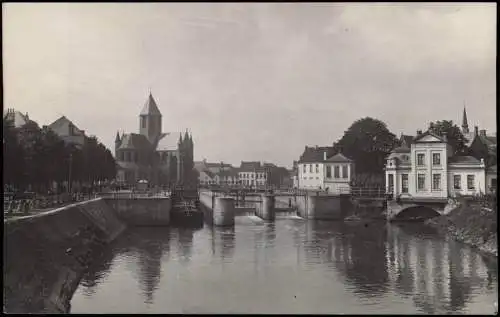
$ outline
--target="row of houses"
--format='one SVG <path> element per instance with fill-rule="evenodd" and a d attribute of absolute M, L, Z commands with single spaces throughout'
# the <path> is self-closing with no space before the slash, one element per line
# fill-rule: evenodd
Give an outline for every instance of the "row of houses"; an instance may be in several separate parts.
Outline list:
<path fill-rule="evenodd" d="M 429 131 L 423 133 L 419 129 L 416 136 L 402 135 L 400 139 L 400 146 L 393 149 L 387 159 L 385 171 L 386 177 L 386 191 L 396 197 L 429 198 L 440 198 L 455 197 L 459 195 L 467 196 L 495 192 L 497 187 L 497 162 L 496 135 L 488 135 L 485 130 L 479 130 L 477 125 L 472 133 L 468 130 L 467 116 L 464 108 L 462 132 L 466 139 L 467 155 L 454 155 L 454 150 L 448 142 L 446 134 L 440 136 Z"/>
<path fill-rule="evenodd" d="M 271 163 L 262 163 L 258 161 L 242 161 L 239 167 L 233 167 L 232 165 L 223 163 L 210 163 L 205 160 L 194 163 L 194 167 L 198 173 L 198 181 L 201 186 L 214 185 L 236 186 L 253 187 L 251 188 L 270 186 L 282 188 L 285 187 L 287 188 L 292 186 L 291 171 Z"/>
<path fill-rule="evenodd" d="M 467 150 L 465 154 L 459 155 L 454 155 L 454 150 L 449 143 L 446 135 L 440 136 L 428 131 L 424 133 L 419 130 L 416 135 L 401 135 L 397 146 L 388 155 L 385 168 L 385 176 L 386 192 L 395 196 L 407 195 L 412 197 L 435 198 L 452 197 L 458 194 L 465 195 L 472 195 L 495 191 L 497 186 L 497 176 L 496 135 L 488 135 L 486 131 L 475 126 L 474 131 L 469 131 L 466 111 L 464 107 L 461 133 L 465 136 Z M 294 187 L 307 190 L 324 190 L 334 193 L 345 193 L 351 191 L 351 185 L 356 175 L 354 162 L 342 153 L 335 153 L 333 146 L 320 146 L 310 147 L 306 146 L 298 162 L 294 162 L 294 174 L 293 179 Z"/>

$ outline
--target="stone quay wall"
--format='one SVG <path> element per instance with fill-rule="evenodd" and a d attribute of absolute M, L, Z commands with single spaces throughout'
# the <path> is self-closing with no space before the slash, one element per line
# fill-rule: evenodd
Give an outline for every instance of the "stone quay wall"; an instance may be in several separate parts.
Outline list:
<path fill-rule="evenodd" d="M 108 199 L 98 198 L 93 200 L 77 203 L 36 215 L 4 220 L 4 312 L 11 313 L 66 313 L 70 311 L 70 300 L 88 266 L 99 253 L 102 247 L 116 239 L 128 226 L 169 224 L 171 204 L 169 198 L 130 199 Z"/>

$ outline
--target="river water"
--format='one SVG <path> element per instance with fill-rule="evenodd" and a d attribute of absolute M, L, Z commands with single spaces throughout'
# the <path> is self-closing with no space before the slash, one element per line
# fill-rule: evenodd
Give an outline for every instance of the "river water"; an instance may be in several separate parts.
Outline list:
<path fill-rule="evenodd" d="M 204 227 L 200 229 L 172 228 L 132 228 L 107 247 L 100 258 L 96 260 L 85 275 L 71 301 L 71 313 L 246 313 L 415 314 L 493 314 L 498 295 L 497 260 L 484 258 L 475 251 L 459 243 L 439 237 L 421 224 L 392 225 L 383 223 L 357 224 L 306 221 L 295 217 L 280 218 L 273 223 L 264 223 L 251 216 L 236 217 L 235 228 L 229 229 Z"/>

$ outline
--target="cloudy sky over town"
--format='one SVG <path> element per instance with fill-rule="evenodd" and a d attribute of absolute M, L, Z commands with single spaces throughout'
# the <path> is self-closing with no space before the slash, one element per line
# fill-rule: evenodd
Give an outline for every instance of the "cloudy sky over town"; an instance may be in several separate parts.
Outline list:
<path fill-rule="evenodd" d="M 195 142 L 195 158 L 239 164 L 240 160 L 265 160 L 288 166 L 302 153 L 305 145 L 330 145 L 341 136 L 354 120 L 368 116 L 383 120 L 394 134 L 414 134 L 417 129 L 425 129 L 429 121 L 447 119 L 459 122 L 465 102 L 471 127 L 475 125 L 492 132 L 496 130 L 496 4 L 368 4 L 313 3 L 291 4 L 245 3 L 230 4 L 222 3 L 160 3 L 58 4 L 2 3 L 4 108 L 15 108 L 42 125 L 49 124 L 64 114 L 89 135 L 95 135 L 112 150 L 117 130 L 138 133 L 139 126 L 138 115 L 151 90 L 163 115 L 163 131 L 191 131 Z"/>

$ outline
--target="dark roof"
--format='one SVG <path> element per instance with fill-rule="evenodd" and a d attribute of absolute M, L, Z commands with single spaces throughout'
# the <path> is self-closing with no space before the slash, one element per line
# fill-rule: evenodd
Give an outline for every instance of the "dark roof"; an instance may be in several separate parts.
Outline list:
<path fill-rule="evenodd" d="M 448 161 L 451 164 L 480 164 L 480 160 L 479 160 L 472 156 L 452 156 L 454 157 L 450 157 Z"/>
<path fill-rule="evenodd" d="M 246 171 L 251 172 L 253 171 L 261 168 L 261 163 L 258 161 L 241 161 L 240 170 L 241 171 L 245 172 Z"/>
<path fill-rule="evenodd" d="M 405 146 L 400 146 L 402 147 L 397 147 L 390 152 L 393 153 L 409 153 L 411 151 L 410 148 L 409 148 Z"/>
<path fill-rule="evenodd" d="M 204 169 L 206 170 L 200 171 L 206 173 L 209 177 L 213 178 L 215 176 L 214 172 L 213 174 L 210 170 Z"/>
<path fill-rule="evenodd" d="M 306 146 L 304 151 L 302 155 L 300 156 L 299 163 L 304 163 L 323 162 L 324 160 L 324 153 L 327 152 L 327 158 L 334 154 L 334 148 L 329 146 L 323 147 L 310 147 Z"/>
<path fill-rule="evenodd" d="M 152 146 L 151 144 L 145 136 L 140 134 L 131 133 L 129 134 L 125 134 L 123 135 L 119 146 L 118 149 L 140 149 L 151 148 Z"/>
<path fill-rule="evenodd" d="M 238 175 L 238 171 L 235 169 L 225 169 L 220 171 L 216 174 L 222 177 L 229 177 L 227 176 L 236 177 Z"/>
<path fill-rule="evenodd" d="M 401 145 L 405 145 L 409 147 L 411 145 L 412 141 L 414 138 L 414 136 L 401 134 L 400 141 Z"/>
<path fill-rule="evenodd" d="M 352 160 L 348 158 L 341 153 L 339 153 L 331 157 L 326 160 L 328 162 L 352 162 Z"/>
<path fill-rule="evenodd" d="M 428 131 L 425 132 L 421 134 L 416 136 L 412 141 L 414 143 L 419 140 L 428 135 L 430 135 L 438 139 L 440 143 L 441 142 L 446 142 L 444 138 L 439 135 L 436 134 L 428 130 Z"/>
<path fill-rule="evenodd" d="M 153 97 L 151 93 L 150 93 L 148 98 L 140 114 L 141 115 L 160 115 L 161 117 L 161 113 L 159 110 Z"/>

